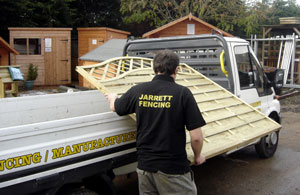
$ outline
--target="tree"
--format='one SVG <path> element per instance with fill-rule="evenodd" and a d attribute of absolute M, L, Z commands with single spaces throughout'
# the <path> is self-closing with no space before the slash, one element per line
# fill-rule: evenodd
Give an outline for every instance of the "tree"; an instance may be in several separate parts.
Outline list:
<path fill-rule="evenodd" d="M 226 31 L 233 32 L 238 23 L 240 14 L 245 10 L 245 4 L 243 0 L 171 0 L 167 1 L 155 0 L 142 0 L 138 1 L 128 0 L 121 0 L 121 12 L 123 15 L 123 22 L 126 24 L 133 24 L 131 23 L 141 24 L 145 23 L 150 25 L 153 28 L 155 28 L 184 16 L 185 16 L 191 13 L 195 16 L 200 18 Z"/>
<path fill-rule="evenodd" d="M 72 24 L 71 18 L 72 12 L 69 7 L 69 5 L 73 0 L 18 0 L 14 1 L 4 0 L 0 0 L 1 8 L 2 15 L 0 19 L 2 25 L 9 27 L 41 27 L 64 26 L 71 26 Z"/>
<path fill-rule="evenodd" d="M 268 14 L 268 16 L 270 19 L 269 23 L 272 24 L 279 24 L 279 18 L 282 17 L 296 17 L 300 15 L 300 9 L 299 5 L 296 4 L 296 0 L 274 0 L 272 4 L 271 5 L 270 11 Z"/>
<path fill-rule="evenodd" d="M 248 3 L 246 10 L 239 21 L 238 24 L 239 29 L 242 29 L 242 37 L 248 37 L 252 34 L 257 34 L 261 33 L 261 26 L 264 24 L 269 24 L 268 20 L 269 20 L 268 14 L 270 13 L 270 5 L 269 7 L 270 2 L 268 0 L 267 0 L 260 1 L 253 1 Z"/>
<path fill-rule="evenodd" d="M 31 3 L 30 0 L 18 0 L 14 1 L 4 0 L 0 0 L 1 9 L 0 26 L 0 36 L 1 36 L 6 40 L 8 40 L 8 27 L 18 27 L 29 26 L 29 27 L 34 25 L 34 23 L 30 18 L 30 14 L 33 10 L 28 9 L 28 5 Z"/>
<path fill-rule="evenodd" d="M 121 20 L 122 22 L 120 11 L 120 0 L 100 0 L 102 1 L 96 0 L 77 0 L 71 4 L 71 6 L 75 11 L 75 13 L 73 17 L 73 25 L 76 27 L 85 27 L 106 26 L 114 28 L 117 28 L 121 26 Z"/>
<path fill-rule="evenodd" d="M 31 3 L 27 6 L 29 10 L 32 10 L 31 15 L 31 21 L 35 21 L 35 26 L 42 27 L 68 27 L 72 26 L 72 20 L 73 10 L 70 9 L 70 4 L 75 0 L 31 0 Z"/>

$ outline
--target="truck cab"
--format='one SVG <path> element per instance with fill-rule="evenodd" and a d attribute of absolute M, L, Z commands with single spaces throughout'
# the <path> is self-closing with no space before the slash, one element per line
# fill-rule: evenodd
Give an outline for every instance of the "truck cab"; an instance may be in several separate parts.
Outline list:
<path fill-rule="evenodd" d="M 248 42 L 242 39 L 236 38 L 225 38 L 228 44 L 229 54 L 233 65 L 231 68 L 233 73 L 234 85 L 234 94 L 249 104 L 262 112 L 267 116 L 269 116 L 279 123 L 280 123 L 280 106 L 279 102 L 275 97 L 275 91 L 272 87 L 271 83 L 265 73 L 257 58 L 251 48 Z"/>
<path fill-rule="evenodd" d="M 280 106 L 279 102 L 275 97 L 275 91 L 273 88 L 257 58 L 246 40 L 233 37 L 224 37 L 220 35 L 196 35 L 194 36 L 183 36 L 163 38 L 145 39 L 129 41 L 124 48 L 124 55 L 144 57 L 153 58 L 156 52 L 160 50 L 167 49 L 173 50 L 180 58 L 180 62 L 185 63 L 220 85 L 235 95 L 262 112 L 267 116 L 269 116 L 279 123 L 280 123 Z M 278 83 L 282 82 L 282 73 L 280 72 L 281 77 L 280 78 L 276 77 Z"/>

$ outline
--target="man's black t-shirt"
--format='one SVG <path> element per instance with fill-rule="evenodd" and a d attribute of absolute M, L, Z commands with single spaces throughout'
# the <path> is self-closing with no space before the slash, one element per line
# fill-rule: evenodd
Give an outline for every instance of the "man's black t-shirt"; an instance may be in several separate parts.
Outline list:
<path fill-rule="evenodd" d="M 194 98 L 189 89 L 175 83 L 173 78 L 167 75 L 156 75 L 152 81 L 135 86 L 130 89 L 120 98 L 115 101 L 115 109 L 118 115 L 124 115 L 136 113 L 137 125 L 137 141 L 138 163 L 138 168 L 144 170 L 152 172 L 161 171 L 170 174 L 182 174 L 190 171 L 190 168 L 185 149 L 186 141 L 185 127 L 189 130 L 193 130 L 206 124 L 201 114 Z"/>

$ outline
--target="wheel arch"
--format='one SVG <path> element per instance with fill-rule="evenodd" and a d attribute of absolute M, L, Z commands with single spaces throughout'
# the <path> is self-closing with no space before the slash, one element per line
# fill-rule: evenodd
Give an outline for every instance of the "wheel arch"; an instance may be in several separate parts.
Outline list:
<path fill-rule="evenodd" d="M 272 119 L 278 123 L 281 124 L 281 119 L 280 114 L 275 111 L 273 111 L 267 116 Z"/>

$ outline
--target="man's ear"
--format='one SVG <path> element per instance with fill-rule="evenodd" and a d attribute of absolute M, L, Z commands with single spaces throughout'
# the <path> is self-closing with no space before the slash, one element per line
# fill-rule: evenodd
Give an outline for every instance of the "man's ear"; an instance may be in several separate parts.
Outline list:
<path fill-rule="evenodd" d="M 179 66 L 177 66 L 174 73 L 176 75 L 179 69 Z"/>

